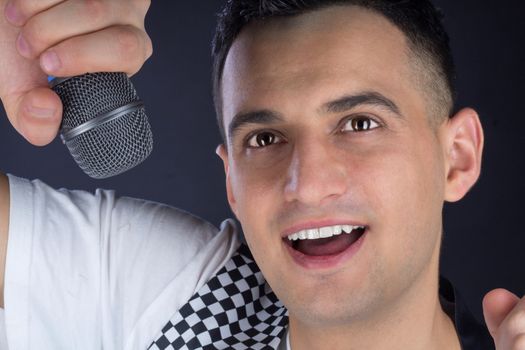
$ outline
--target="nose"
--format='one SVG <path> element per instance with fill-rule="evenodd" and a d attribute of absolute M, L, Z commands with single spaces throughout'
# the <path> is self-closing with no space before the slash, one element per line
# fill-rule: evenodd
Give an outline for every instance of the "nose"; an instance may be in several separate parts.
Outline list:
<path fill-rule="evenodd" d="M 333 145 L 309 140 L 295 144 L 292 156 L 290 161 L 285 185 L 284 194 L 285 199 L 290 202 L 296 201 L 302 204 L 312 205 L 320 205 L 345 193 L 347 189 L 347 181 L 346 166 L 342 158 Z"/>

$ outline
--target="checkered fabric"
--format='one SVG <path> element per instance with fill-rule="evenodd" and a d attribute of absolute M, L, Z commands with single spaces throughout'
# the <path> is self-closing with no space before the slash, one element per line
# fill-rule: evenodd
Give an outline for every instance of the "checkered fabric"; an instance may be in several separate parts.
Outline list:
<path fill-rule="evenodd" d="M 239 249 L 219 272 L 186 303 L 164 327 L 156 339 L 148 348 L 149 350 L 170 349 L 183 349 L 187 350 L 202 349 L 206 350 L 227 349 L 235 349 L 266 350 L 277 349 L 288 324 L 288 312 L 269 287 L 246 245 L 241 245 Z"/>

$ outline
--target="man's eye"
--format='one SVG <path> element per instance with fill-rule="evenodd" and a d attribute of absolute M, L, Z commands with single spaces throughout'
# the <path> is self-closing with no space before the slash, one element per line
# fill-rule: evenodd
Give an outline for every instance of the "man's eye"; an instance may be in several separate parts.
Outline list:
<path fill-rule="evenodd" d="M 350 119 L 346 121 L 341 131 L 360 132 L 371 130 L 376 128 L 380 126 L 377 122 L 370 118 L 363 116 L 359 116 L 361 117 L 355 117 Z"/>
<path fill-rule="evenodd" d="M 280 137 L 271 132 L 261 132 L 251 136 L 248 140 L 248 146 L 252 148 L 259 148 L 269 146 L 273 144 L 277 143 L 281 141 Z"/>

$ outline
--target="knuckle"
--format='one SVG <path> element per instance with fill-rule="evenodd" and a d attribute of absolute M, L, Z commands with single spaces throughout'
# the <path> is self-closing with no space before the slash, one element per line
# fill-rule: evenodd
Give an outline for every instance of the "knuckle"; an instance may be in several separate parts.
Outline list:
<path fill-rule="evenodd" d="M 151 0 L 134 0 L 133 3 L 134 6 L 138 11 L 140 13 L 143 15 L 145 15 L 148 11 L 151 5 Z"/>
<path fill-rule="evenodd" d="M 84 17 L 85 16 L 95 23 L 100 23 L 108 16 L 109 10 L 108 6 L 106 2 L 102 0 L 83 0 L 83 4 L 82 9 Z"/>
<path fill-rule="evenodd" d="M 145 48 L 145 60 L 149 59 L 152 56 L 153 52 L 153 46 L 151 38 L 146 33 Z"/>
<path fill-rule="evenodd" d="M 129 60 L 131 58 L 135 57 L 140 49 L 141 45 L 140 42 L 140 38 L 134 30 L 124 27 L 117 30 L 116 36 L 121 59 L 125 59 Z"/>
<path fill-rule="evenodd" d="M 511 347 L 514 350 L 525 350 L 525 334 L 519 334 L 514 338 L 513 343 Z"/>
<path fill-rule="evenodd" d="M 30 17 L 34 15 L 38 10 L 38 2 L 34 0 L 16 0 L 12 2 L 16 7 L 19 12 L 25 17 Z"/>
<path fill-rule="evenodd" d="M 21 32 L 24 38 L 32 49 L 34 54 L 38 54 L 42 47 L 45 46 L 45 30 L 40 24 L 37 18 L 34 18 L 27 22 L 23 28 Z"/>

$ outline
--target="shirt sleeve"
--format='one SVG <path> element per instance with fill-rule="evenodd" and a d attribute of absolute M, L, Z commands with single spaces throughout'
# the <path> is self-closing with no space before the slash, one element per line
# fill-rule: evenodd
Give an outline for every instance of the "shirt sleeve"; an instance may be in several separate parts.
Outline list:
<path fill-rule="evenodd" d="M 5 319 L 9 350 L 31 349 L 144 349 L 169 319 L 229 258 L 239 245 L 233 223 L 225 220 L 220 230 L 200 219 L 180 210 L 159 203 L 123 197 L 118 199 L 113 191 L 98 190 L 93 194 L 81 191 L 54 190 L 38 180 L 30 181 L 9 175 L 11 196 L 9 233 L 5 283 Z"/>

